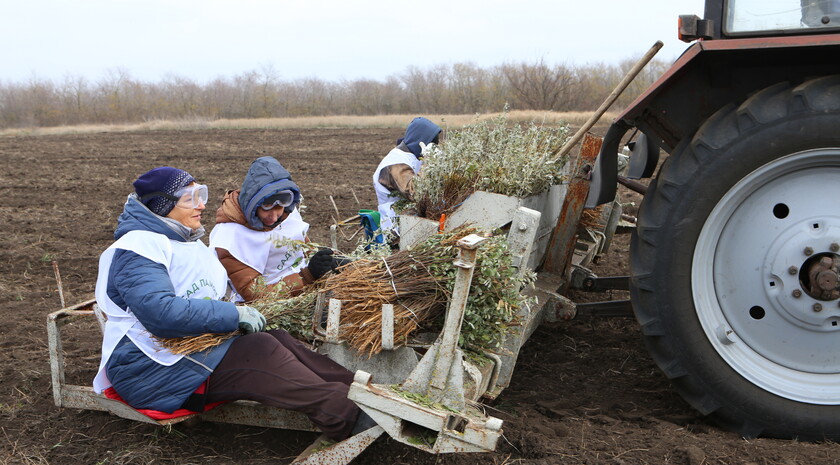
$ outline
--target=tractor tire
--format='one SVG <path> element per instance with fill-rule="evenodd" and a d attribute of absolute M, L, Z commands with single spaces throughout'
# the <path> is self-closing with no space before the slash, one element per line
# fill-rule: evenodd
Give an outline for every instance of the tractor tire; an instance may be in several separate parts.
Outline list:
<path fill-rule="evenodd" d="M 760 436 L 806 440 L 840 440 L 840 308 L 837 300 L 809 292 L 807 270 L 822 257 L 840 258 L 840 75 L 810 80 L 795 87 L 783 82 L 757 92 L 739 106 L 732 104 L 709 117 L 692 136 L 680 142 L 651 185 L 640 208 L 637 226 L 631 240 L 631 293 L 635 313 L 651 356 L 688 403 L 723 427 L 749 438 Z"/>

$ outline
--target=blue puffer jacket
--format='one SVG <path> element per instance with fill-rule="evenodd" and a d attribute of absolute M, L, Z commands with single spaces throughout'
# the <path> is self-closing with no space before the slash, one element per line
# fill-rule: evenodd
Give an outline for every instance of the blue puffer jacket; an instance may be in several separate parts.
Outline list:
<path fill-rule="evenodd" d="M 243 213 L 252 229 L 257 230 L 263 230 L 265 226 L 257 215 L 257 209 L 266 198 L 282 190 L 291 190 L 294 194 L 293 204 L 285 210 L 292 212 L 301 200 L 300 189 L 292 180 L 289 172 L 274 158 L 270 156 L 265 156 L 257 159 L 251 164 L 242 185 L 238 200 Z"/>
<path fill-rule="evenodd" d="M 166 338 L 192 336 L 207 333 L 224 333 L 236 330 L 238 325 L 238 313 L 233 303 L 214 300 L 180 298 L 176 295 L 167 270 L 164 265 L 152 261 L 133 252 L 121 249 L 115 252 L 109 272 L 107 290 L 108 296 L 123 309 L 129 307 L 146 329 L 155 336 Z M 219 364 L 234 339 L 206 351 L 184 357 L 171 366 L 164 366 L 147 357 L 126 335 L 119 343 L 109 359 L 106 368 L 108 377 L 116 391 L 133 407 L 171 412 L 179 408 Z M 146 230 L 165 235 L 169 239 L 177 241 L 197 240 L 197 238 L 184 238 L 133 197 L 131 197 L 119 219 L 115 235 L 116 240 L 132 230 Z"/>

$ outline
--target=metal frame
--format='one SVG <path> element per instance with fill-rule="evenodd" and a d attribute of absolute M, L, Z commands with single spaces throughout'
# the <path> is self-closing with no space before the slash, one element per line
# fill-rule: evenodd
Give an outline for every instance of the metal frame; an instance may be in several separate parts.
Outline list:
<path fill-rule="evenodd" d="M 458 340 L 464 316 L 478 248 L 485 238 L 472 234 L 458 241 L 459 254 L 454 263 L 458 269 L 453 291 L 445 317 L 444 327 L 438 338 L 432 345 L 406 380 L 402 383 L 401 390 L 429 399 L 429 405 L 421 405 L 407 399 L 385 385 L 372 385 L 372 375 L 358 370 L 348 395 L 395 440 L 434 453 L 469 452 L 493 451 L 501 434 L 502 421 L 486 415 L 467 403 L 465 396 L 463 361 L 462 351 L 458 347 Z M 433 440 L 424 439 L 424 433 L 435 436 Z M 440 404 L 440 409 L 430 406 Z"/>

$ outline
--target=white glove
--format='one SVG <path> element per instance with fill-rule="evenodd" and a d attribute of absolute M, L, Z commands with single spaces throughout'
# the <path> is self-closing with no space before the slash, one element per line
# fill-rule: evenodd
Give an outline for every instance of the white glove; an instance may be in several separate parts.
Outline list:
<path fill-rule="evenodd" d="M 421 149 L 421 156 L 425 157 L 439 150 L 437 145 L 433 143 L 425 144 L 422 140 L 419 144 L 419 145 Z"/>
<path fill-rule="evenodd" d="M 264 331 L 266 323 L 265 317 L 255 308 L 248 306 L 236 306 L 237 310 L 239 313 L 239 320 L 238 327 L 246 334 Z"/>

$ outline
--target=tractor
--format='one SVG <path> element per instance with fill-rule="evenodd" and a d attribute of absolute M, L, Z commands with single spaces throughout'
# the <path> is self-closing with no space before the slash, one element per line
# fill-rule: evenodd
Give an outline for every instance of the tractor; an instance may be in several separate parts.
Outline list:
<path fill-rule="evenodd" d="M 704 18 L 688 15 L 678 17 L 680 39 L 692 43 L 663 76 L 617 116 L 607 132 L 593 172 L 587 205 L 588 209 L 615 199 L 620 145 L 632 152 L 626 179 L 650 179 L 631 240 L 631 301 L 646 345 L 653 359 L 688 403 L 720 425 L 743 435 L 838 441 L 840 435 L 840 215 L 835 201 L 840 195 L 840 64 L 832 58 L 840 49 L 840 2 L 835 0 L 765 1 L 741 0 L 706 0 Z M 669 154 L 660 164 L 660 150 Z"/>

